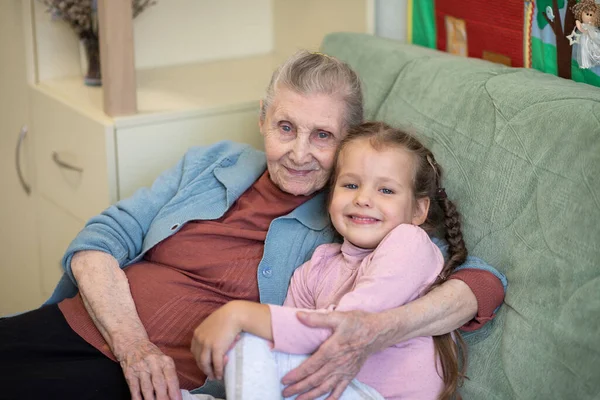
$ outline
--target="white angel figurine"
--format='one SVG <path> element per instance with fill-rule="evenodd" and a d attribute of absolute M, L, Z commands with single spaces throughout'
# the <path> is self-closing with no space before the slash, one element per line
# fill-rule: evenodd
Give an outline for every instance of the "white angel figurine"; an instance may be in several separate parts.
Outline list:
<path fill-rule="evenodd" d="M 600 5 L 593 0 L 582 0 L 571 8 L 576 18 L 576 26 L 580 33 L 571 35 L 577 37 L 578 47 L 576 56 L 579 67 L 585 69 L 600 65 Z"/>

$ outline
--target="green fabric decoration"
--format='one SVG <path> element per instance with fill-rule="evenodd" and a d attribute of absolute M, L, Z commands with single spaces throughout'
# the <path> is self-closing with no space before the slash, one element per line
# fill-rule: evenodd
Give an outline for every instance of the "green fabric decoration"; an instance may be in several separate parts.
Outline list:
<path fill-rule="evenodd" d="M 435 0 L 408 0 L 412 2 L 412 43 L 418 45 L 434 49 L 437 47 L 436 40 L 437 35 L 435 19 Z"/>

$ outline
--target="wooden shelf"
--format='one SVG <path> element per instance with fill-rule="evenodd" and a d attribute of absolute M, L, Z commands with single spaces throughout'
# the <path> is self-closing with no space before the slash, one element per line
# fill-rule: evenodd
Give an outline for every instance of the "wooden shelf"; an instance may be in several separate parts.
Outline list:
<path fill-rule="evenodd" d="M 97 120 L 111 122 L 118 126 L 129 125 L 137 125 L 164 119 L 181 118 L 183 113 L 192 116 L 203 115 L 253 107 L 258 111 L 258 101 L 263 98 L 272 73 L 282 58 L 272 54 L 211 62 L 137 70 L 137 92 L 138 114 L 130 116 L 110 118 L 104 114 L 103 107 L 102 89 L 85 86 L 81 76 L 70 77 L 44 81 L 37 86 L 45 92 L 77 109 L 81 112 Z"/>

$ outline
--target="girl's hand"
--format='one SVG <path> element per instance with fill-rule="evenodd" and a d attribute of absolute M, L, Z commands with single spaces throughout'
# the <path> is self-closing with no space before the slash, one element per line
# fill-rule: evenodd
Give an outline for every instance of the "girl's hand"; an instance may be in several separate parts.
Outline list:
<path fill-rule="evenodd" d="M 230 302 L 216 311 L 207 318 L 195 329 L 191 345 L 191 350 L 200 369 L 206 374 L 209 379 L 222 379 L 226 353 L 231 349 L 237 340 L 241 329 L 235 302 Z"/>

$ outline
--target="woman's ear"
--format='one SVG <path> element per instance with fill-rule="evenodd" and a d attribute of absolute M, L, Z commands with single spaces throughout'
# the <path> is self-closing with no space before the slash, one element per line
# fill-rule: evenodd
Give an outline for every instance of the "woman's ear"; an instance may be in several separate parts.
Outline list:
<path fill-rule="evenodd" d="M 259 103 L 259 119 L 258 121 L 259 129 L 262 135 L 264 135 L 263 132 L 264 119 L 263 116 L 262 112 L 263 104 L 263 100 L 261 99 Z"/>
<path fill-rule="evenodd" d="M 422 225 L 426 221 L 430 204 L 430 197 L 424 197 L 416 200 L 415 211 L 412 220 L 412 224 L 418 226 Z"/>

